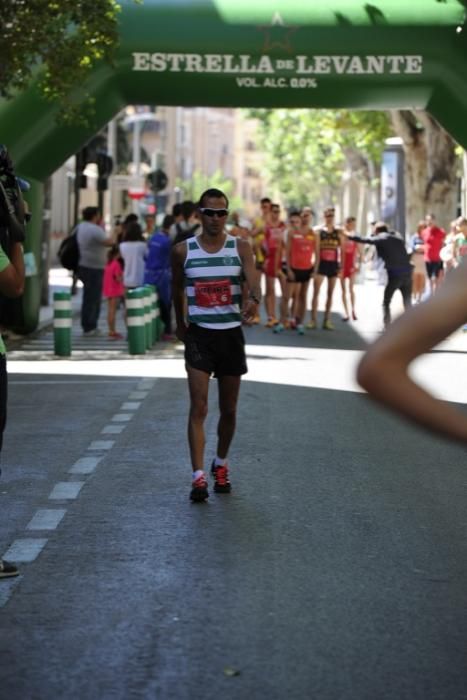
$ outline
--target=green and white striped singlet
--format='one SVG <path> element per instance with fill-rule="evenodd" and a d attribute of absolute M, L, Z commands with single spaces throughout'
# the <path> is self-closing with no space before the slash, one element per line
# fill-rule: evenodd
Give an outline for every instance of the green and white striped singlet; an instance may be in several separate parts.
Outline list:
<path fill-rule="evenodd" d="M 241 291 L 240 280 L 242 269 L 241 261 L 237 248 L 237 239 L 227 233 L 223 248 L 215 253 L 209 253 L 202 249 L 198 242 L 199 237 L 187 239 L 187 256 L 185 262 L 185 285 L 187 300 L 189 322 L 206 328 L 217 329 L 224 329 L 233 328 L 241 325 L 240 305 L 241 301 Z"/>

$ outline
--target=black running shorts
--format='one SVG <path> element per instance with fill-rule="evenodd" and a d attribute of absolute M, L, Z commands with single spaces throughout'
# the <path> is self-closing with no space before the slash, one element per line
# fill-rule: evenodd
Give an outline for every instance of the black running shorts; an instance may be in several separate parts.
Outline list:
<path fill-rule="evenodd" d="M 425 263 L 427 275 L 429 279 L 432 279 L 433 277 L 438 278 L 443 268 L 443 262 L 441 261 L 435 262 L 431 262 L 427 261 Z"/>
<path fill-rule="evenodd" d="M 187 330 L 185 341 L 185 361 L 187 366 L 212 374 L 216 377 L 227 376 L 239 376 L 248 372 L 247 368 L 245 350 L 245 342 L 243 332 L 240 326 L 229 329 L 209 329 L 191 323 Z"/>
<path fill-rule="evenodd" d="M 338 261 L 331 261 L 323 260 L 325 261 L 320 261 L 318 269 L 318 274 L 330 278 L 336 277 L 338 274 Z"/>
<path fill-rule="evenodd" d="M 294 275 L 294 281 L 297 283 L 305 283 L 309 281 L 313 272 L 314 267 L 307 269 L 299 269 L 291 268 Z"/>

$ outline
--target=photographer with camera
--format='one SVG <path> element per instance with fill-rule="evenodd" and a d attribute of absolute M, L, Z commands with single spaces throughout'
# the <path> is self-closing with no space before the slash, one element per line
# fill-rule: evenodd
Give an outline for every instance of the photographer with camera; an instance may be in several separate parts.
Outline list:
<path fill-rule="evenodd" d="M 15 177 L 12 163 L 5 146 L 0 145 L 0 297 L 16 298 L 22 295 L 24 288 L 25 275 L 22 243 L 25 239 L 25 225 L 29 217 L 26 205 L 22 197 L 21 188 L 27 189 L 29 185 Z M 4 342 L 0 335 L 0 452 L 1 452 L 7 412 L 7 385 L 6 354 Z M 0 579 L 19 575 L 16 565 L 0 559 Z"/>

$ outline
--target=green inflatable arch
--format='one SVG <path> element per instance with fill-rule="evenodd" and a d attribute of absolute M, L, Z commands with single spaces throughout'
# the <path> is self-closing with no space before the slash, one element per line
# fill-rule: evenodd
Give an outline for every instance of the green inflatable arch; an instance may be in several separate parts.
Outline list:
<path fill-rule="evenodd" d="M 26 248 L 40 261 L 42 182 L 126 104 L 149 104 L 195 106 L 242 106 L 374 109 L 411 108 L 427 109 L 462 145 L 467 147 L 467 29 L 464 30 L 467 0 L 328 0 L 321 2 L 298 0 L 144 0 L 142 5 L 126 0 L 122 1 L 120 44 L 114 66 L 98 65 L 86 85 L 97 101 L 94 123 L 89 129 L 58 126 L 55 120 L 57 108 L 40 97 L 34 85 L 12 101 L 0 103 L 0 140 L 9 146 L 18 173 L 31 181 L 30 204 L 35 213 Z M 35 329 L 38 323 L 40 278 L 38 274 L 27 279 L 21 326 L 24 333 Z"/>

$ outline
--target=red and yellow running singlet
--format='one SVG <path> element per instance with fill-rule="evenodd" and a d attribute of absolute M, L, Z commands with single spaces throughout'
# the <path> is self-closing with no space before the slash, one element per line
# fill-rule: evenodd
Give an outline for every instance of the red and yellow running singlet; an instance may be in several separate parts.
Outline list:
<path fill-rule="evenodd" d="M 315 237 L 313 232 L 309 231 L 305 234 L 300 233 L 291 233 L 291 240 L 290 261 L 292 269 L 303 270 L 308 270 L 312 268 L 313 264 L 313 257 L 315 246 Z"/>
<path fill-rule="evenodd" d="M 340 237 L 338 231 L 335 229 L 329 231 L 325 229 L 321 229 L 319 233 L 320 237 L 320 261 L 338 262 L 338 252 L 340 245 Z"/>

